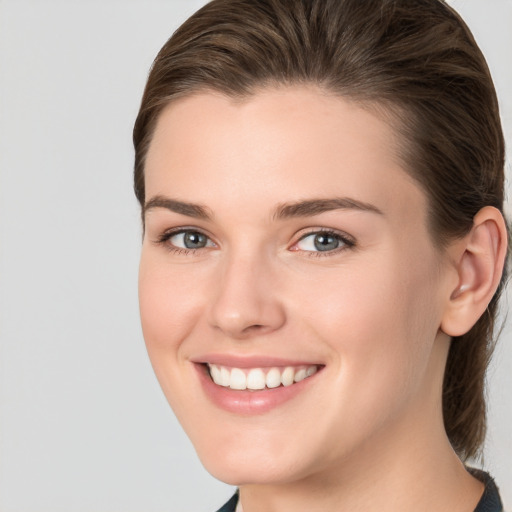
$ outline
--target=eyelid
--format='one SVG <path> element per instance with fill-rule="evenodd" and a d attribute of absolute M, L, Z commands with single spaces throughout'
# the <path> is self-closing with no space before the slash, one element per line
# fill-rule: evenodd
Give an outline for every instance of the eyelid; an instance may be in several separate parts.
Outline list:
<path fill-rule="evenodd" d="M 296 251 L 300 251 L 305 253 L 309 256 L 328 256 L 333 255 L 345 250 L 352 248 L 356 245 L 356 239 L 352 236 L 345 232 L 330 228 L 319 227 L 317 228 L 310 228 L 304 233 L 300 235 L 292 245 L 289 250 Z M 313 251 L 303 250 L 296 247 L 299 242 L 310 236 L 319 234 L 330 235 L 340 240 L 343 245 L 335 249 L 326 251 Z"/>
<path fill-rule="evenodd" d="M 193 226 L 180 226 L 178 227 L 172 228 L 165 230 L 160 234 L 157 237 L 154 241 L 155 244 L 165 246 L 172 252 L 176 252 L 182 254 L 189 253 L 193 253 L 200 250 L 209 249 L 213 247 L 217 247 L 218 245 L 208 233 L 203 229 Z M 208 245 L 200 248 L 186 248 L 175 246 L 168 241 L 174 236 L 188 232 L 192 232 L 204 235 L 212 245 Z"/>

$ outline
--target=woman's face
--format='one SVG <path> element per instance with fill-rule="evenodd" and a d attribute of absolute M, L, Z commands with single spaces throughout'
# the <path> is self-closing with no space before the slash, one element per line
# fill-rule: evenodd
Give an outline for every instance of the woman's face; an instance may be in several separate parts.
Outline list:
<path fill-rule="evenodd" d="M 378 117 L 352 103 L 313 88 L 286 87 L 262 90 L 246 100 L 238 101 L 207 91 L 173 102 L 160 116 L 147 158 L 145 228 L 140 269 L 140 304 L 143 330 L 151 362 L 165 394 L 207 469 L 221 480 L 236 484 L 293 481 L 378 456 L 382 457 L 439 426 L 441 386 L 448 339 L 439 329 L 449 292 L 456 283 L 448 258 L 435 248 L 427 231 L 426 196 L 404 171 L 397 155 L 398 141 L 392 128 Z"/>

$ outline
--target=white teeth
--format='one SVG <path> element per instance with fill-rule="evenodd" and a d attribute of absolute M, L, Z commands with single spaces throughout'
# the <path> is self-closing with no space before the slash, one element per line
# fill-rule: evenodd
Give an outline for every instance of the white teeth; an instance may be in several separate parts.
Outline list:
<path fill-rule="evenodd" d="M 239 390 L 245 390 L 247 387 L 247 379 L 245 374 L 242 370 L 234 367 L 231 371 L 230 386 L 228 386 L 232 389 Z"/>
<path fill-rule="evenodd" d="M 217 384 L 220 384 L 221 382 L 221 370 L 215 365 L 211 365 L 210 368 L 210 373 L 214 382 Z"/>
<path fill-rule="evenodd" d="M 307 375 L 307 373 L 306 369 L 301 369 L 295 373 L 294 381 L 296 382 L 300 382 L 300 381 L 305 379 Z"/>
<path fill-rule="evenodd" d="M 278 368 L 273 368 L 267 373 L 266 378 L 266 386 L 269 388 L 275 388 L 281 385 L 281 374 Z"/>
<path fill-rule="evenodd" d="M 267 388 L 276 388 L 282 385 L 286 387 L 310 377 L 318 371 L 318 367 L 314 365 L 295 368 L 291 366 L 281 369 L 274 367 L 266 372 L 261 368 L 256 368 L 244 370 L 237 368 L 229 368 L 212 364 L 208 364 L 208 366 L 212 380 L 218 385 L 236 390 L 261 390 Z"/>
<path fill-rule="evenodd" d="M 247 376 L 247 388 L 254 390 L 264 389 L 266 384 L 265 373 L 260 369 L 252 369 Z"/>
<path fill-rule="evenodd" d="M 294 372 L 295 374 L 293 367 L 286 367 L 281 376 L 281 383 L 285 386 L 290 386 L 294 381 Z"/>
<path fill-rule="evenodd" d="M 317 372 L 318 368 L 315 366 L 311 366 L 306 369 L 306 377 L 309 377 L 313 375 Z"/>
<path fill-rule="evenodd" d="M 214 378 L 214 380 L 216 383 L 221 385 L 225 387 L 229 387 L 231 378 L 230 376 L 230 372 L 227 368 L 223 367 L 221 367 L 220 372 L 220 382 L 216 382 Z M 211 365 L 214 366 L 216 365 Z"/>

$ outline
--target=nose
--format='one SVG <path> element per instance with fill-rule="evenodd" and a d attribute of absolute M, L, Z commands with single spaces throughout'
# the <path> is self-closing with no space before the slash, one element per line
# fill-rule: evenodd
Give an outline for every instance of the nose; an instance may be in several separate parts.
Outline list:
<path fill-rule="evenodd" d="M 232 257 L 230 261 L 226 261 L 216 281 L 216 287 L 210 310 L 210 325 L 222 331 L 226 336 L 236 339 L 245 339 L 255 335 L 265 335 L 277 330 L 285 324 L 286 320 L 285 310 L 281 301 L 278 297 L 275 275 L 271 268 L 270 262 L 265 262 L 263 258 L 254 257 Z"/>

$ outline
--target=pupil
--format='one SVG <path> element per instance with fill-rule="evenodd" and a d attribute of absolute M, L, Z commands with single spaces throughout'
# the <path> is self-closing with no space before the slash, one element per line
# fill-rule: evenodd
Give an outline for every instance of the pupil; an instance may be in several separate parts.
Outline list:
<path fill-rule="evenodd" d="M 184 244 L 186 248 L 190 249 L 201 248 L 206 246 L 206 242 L 207 240 L 206 236 L 200 233 L 196 232 L 187 232 L 184 237 Z"/>
<path fill-rule="evenodd" d="M 319 234 L 315 236 L 314 243 L 316 249 L 320 251 L 324 251 L 333 250 L 338 248 L 338 239 L 332 235 L 324 234 Z"/>

